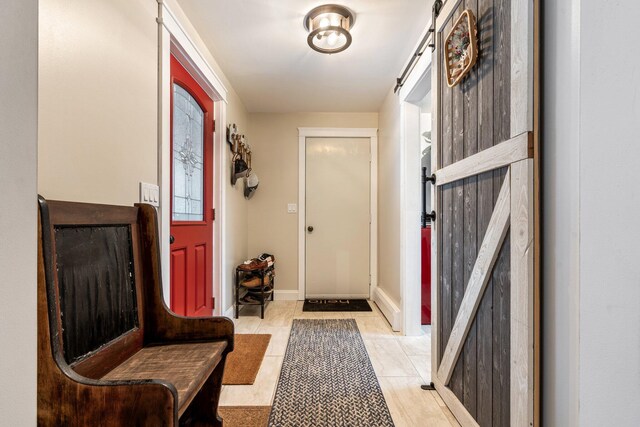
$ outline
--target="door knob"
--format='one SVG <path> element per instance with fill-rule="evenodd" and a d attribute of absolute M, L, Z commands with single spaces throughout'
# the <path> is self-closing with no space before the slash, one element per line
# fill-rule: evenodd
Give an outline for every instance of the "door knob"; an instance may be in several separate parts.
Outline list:
<path fill-rule="evenodd" d="M 174 236 L 172 235 L 170 235 L 170 240 L 169 238 L 170 244 L 173 244 L 175 240 Z"/>
<path fill-rule="evenodd" d="M 309 233 L 312 233 L 314 229 L 314 227 L 313 226 L 308 226 L 307 229 Z"/>

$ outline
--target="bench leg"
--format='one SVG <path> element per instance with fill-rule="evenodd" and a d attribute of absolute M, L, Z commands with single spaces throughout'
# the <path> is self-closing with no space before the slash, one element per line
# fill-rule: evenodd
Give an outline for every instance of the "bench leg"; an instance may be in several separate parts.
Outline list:
<path fill-rule="evenodd" d="M 193 426 L 204 426 L 223 427 L 223 421 L 218 415 L 218 408 L 222 384 L 222 380 L 226 358 L 221 360 L 203 386 L 188 409 L 190 413 L 188 418 L 190 419 L 188 425 Z"/>

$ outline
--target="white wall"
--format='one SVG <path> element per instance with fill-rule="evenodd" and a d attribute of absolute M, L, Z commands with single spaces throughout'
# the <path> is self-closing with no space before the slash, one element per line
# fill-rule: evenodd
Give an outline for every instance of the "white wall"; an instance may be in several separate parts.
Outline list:
<path fill-rule="evenodd" d="M 157 3 L 149 0 L 71 1 L 40 0 L 39 71 L 39 139 L 38 190 L 45 198 L 113 204 L 130 205 L 139 201 L 139 181 L 157 184 L 157 110 L 158 106 L 157 83 L 158 56 Z"/>
<path fill-rule="evenodd" d="M 544 24 L 545 50 L 544 82 L 543 187 L 544 209 L 543 346 L 543 426 L 640 426 L 640 266 L 640 250 L 637 241 L 640 231 L 637 213 L 640 208 L 640 191 L 634 176 L 640 152 L 637 136 L 640 132 L 640 57 L 628 53 L 626 44 L 619 41 L 634 39 L 640 6 L 631 0 L 615 2 L 590 2 L 574 0 L 568 2 L 545 2 Z"/>
<path fill-rule="evenodd" d="M 226 297 L 226 307 L 223 307 L 223 313 L 233 306 L 233 294 L 235 287 L 235 267 L 249 257 L 248 243 L 249 239 L 248 215 L 249 203 L 244 197 L 244 180 L 238 180 L 235 186 L 231 186 L 230 172 L 224 170 L 223 175 L 225 182 L 225 211 L 223 219 L 223 226 L 226 231 L 226 238 L 224 251 L 223 267 L 226 271 L 224 287 Z M 249 117 L 244 106 L 234 90 L 229 90 L 229 102 L 227 106 L 227 123 L 235 123 L 240 131 L 248 138 L 252 147 L 256 146 L 251 136 L 249 128 Z M 230 150 L 226 148 L 224 150 L 227 157 L 226 165 L 231 165 L 232 154 Z M 221 131 L 227 132 L 223 128 Z"/>
<path fill-rule="evenodd" d="M 253 150 L 253 167 L 260 180 L 259 188 L 249 203 L 249 252 L 252 257 L 264 252 L 275 254 L 277 261 L 277 291 L 289 291 L 288 296 L 297 300 L 298 278 L 298 215 L 287 213 L 287 203 L 299 203 L 298 198 L 298 127 L 341 127 L 378 128 L 378 113 L 289 113 L 277 114 L 250 114 L 250 140 Z"/>
<path fill-rule="evenodd" d="M 640 156 L 640 59 L 635 50 L 629 51 L 624 40 L 637 40 L 640 3 L 630 0 L 602 2 L 583 1 L 581 5 L 580 126 L 580 199 L 579 203 L 580 221 L 580 426 L 614 425 L 619 426 L 640 426 L 640 261 L 640 220 L 640 187 L 637 175 Z M 612 392 L 604 393 L 593 384 L 601 384 Z M 609 29 L 601 34 L 594 34 L 598 28 Z"/>
<path fill-rule="evenodd" d="M 400 238 L 400 217 L 401 159 L 401 117 L 399 97 L 390 90 L 379 112 L 378 181 L 379 192 L 378 199 L 378 256 L 380 261 L 378 268 L 378 287 L 384 291 L 393 301 L 397 306 L 401 306 Z"/>
<path fill-rule="evenodd" d="M 0 12 L 0 50 L 3 54 L 3 59 L 0 63 L 0 193 L 2 200 L 0 207 L 0 235 L 2 239 L 0 246 L 0 344 L 0 417 L 3 425 L 12 426 L 36 425 L 36 309 L 36 267 L 37 245 L 36 204 L 37 130 L 38 0 L 4 0 Z"/>

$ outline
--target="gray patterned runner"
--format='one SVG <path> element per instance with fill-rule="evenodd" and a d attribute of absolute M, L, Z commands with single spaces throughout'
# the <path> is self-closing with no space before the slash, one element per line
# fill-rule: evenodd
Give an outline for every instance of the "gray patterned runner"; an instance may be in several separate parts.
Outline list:
<path fill-rule="evenodd" d="M 385 427 L 394 425 L 355 320 L 325 320 L 295 319 L 293 325 L 280 376 L 268 425 L 273 427 L 342 426 Z"/>

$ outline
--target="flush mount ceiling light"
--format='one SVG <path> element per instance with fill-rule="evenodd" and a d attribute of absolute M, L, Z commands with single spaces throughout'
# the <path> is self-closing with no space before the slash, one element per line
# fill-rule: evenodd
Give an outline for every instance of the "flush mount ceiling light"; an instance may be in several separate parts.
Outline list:
<path fill-rule="evenodd" d="M 309 33 L 307 40 L 310 47 L 319 52 L 329 54 L 337 53 L 346 50 L 350 45 L 352 41 L 352 37 L 349 31 L 353 26 L 355 19 L 355 15 L 345 7 L 339 5 L 330 4 L 317 7 L 310 11 L 304 18 L 304 27 Z"/>

